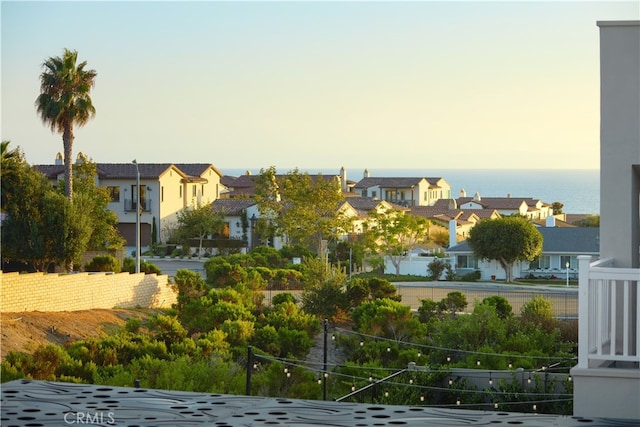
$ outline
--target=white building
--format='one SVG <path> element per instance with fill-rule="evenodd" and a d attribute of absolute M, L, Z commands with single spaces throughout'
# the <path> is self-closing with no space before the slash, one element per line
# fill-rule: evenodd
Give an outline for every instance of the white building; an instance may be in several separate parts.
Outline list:
<path fill-rule="evenodd" d="M 592 262 L 592 257 L 580 257 L 579 262 L 579 346 L 578 363 L 571 371 L 574 381 L 574 415 L 584 417 L 594 416 L 631 419 L 640 425 L 640 252 L 640 21 L 597 22 L 600 29 L 601 108 L 600 227 L 600 260 Z"/>

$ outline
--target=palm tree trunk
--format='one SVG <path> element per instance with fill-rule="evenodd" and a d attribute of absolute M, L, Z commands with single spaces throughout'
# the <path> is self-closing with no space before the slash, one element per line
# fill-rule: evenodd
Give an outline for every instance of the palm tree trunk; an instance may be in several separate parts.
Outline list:
<path fill-rule="evenodd" d="M 73 162 L 72 155 L 72 148 L 74 139 L 73 130 L 70 125 L 65 128 L 63 133 L 64 163 L 65 194 L 65 195 L 69 200 L 73 200 L 73 192 L 72 169 Z"/>

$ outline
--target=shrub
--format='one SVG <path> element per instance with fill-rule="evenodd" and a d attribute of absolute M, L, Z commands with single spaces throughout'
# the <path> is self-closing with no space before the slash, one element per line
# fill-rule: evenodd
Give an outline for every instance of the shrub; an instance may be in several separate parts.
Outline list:
<path fill-rule="evenodd" d="M 140 272 L 147 274 L 161 274 L 160 268 L 156 265 L 150 262 L 141 259 L 140 264 Z M 131 274 L 135 273 L 135 260 L 131 258 L 127 257 L 123 261 L 122 271 L 131 273 Z"/>
<path fill-rule="evenodd" d="M 96 256 L 89 262 L 85 266 L 85 271 L 100 272 L 113 272 L 117 273 L 121 271 L 120 263 L 118 259 L 110 255 L 106 255 L 102 256 Z"/>
<path fill-rule="evenodd" d="M 428 265 L 427 269 L 429 273 L 430 280 L 439 280 L 443 272 L 446 270 L 448 263 L 444 261 L 439 258 L 434 258 L 434 260 Z"/>
<path fill-rule="evenodd" d="M 481 277 L 481 272 L 478 270 L 473 271 L 475 272 L 471 272 L 464 275 L 461 278 L 462 281 L 469 281 L 474 282 L 480 279 Z"/>

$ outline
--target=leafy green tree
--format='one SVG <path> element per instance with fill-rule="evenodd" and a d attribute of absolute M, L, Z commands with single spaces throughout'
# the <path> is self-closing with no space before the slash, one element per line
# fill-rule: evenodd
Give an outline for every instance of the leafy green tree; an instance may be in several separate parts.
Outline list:
<path fill-rule="evenodd" d="M 427 267 L 428 273 L 429 271 L 429 276 L 431 280 L 435 281 L 439 280 L 443 272 L 446 270 L 449 263 L 441 259 L 436 257 Z"/>
<path fill-rule="evenodd" d="M 84 211 L 81 206 L 67 199 L 50 186 L 44 175 L 30 168 L 21 156 L 14 156 L 11 167 L 12 173 L 3 180 L 3 189 L 6 202 L 3 207 L 7 216 L 2 228 L 2 247 L 4 259 L 27 263 L 38 271 L 45 271 L 50 264 L 64 265 L 70 271 L 74 262 L 77 262 L 85 251 L 93 230 L 93 223 L 90 213 Z"/>
<path fill-rule="evenodd" d="M 562 210 L 564 206 L 563 203 L 557 201 L 552 203 L 553 215 L 561 214 L 563 213 Z"/>
<path fill-rule="evenodd" d="M 174 280 L 175 287 L 178 291 L 176 308 L 180 314 L 183 307 L 193 299 L 203 297 L 210 288 L 199 273 L 184 269 L 180 269 L 176 273 Z"/>
<path fill-rule="evenodd" d="M 403 211 L 397 210 L 391 210 L 383 212 L 372 212 L 367 221 L 367 230 L 364 234 L 364 239 L 368 244 L 369 250 L 389 258 L 396 269 L 396 275 L 400 274 L 400 263 L 409 256 L 409 251 L 414 248 L 419 244 L 428 240 L 428 236 L 430 223 L 427 219 L 413 215 L 407 214 Z"/>
<path fill-rule="evenodd" d="M 465 295 L 458 291 L 454 291 L 448 293 L 446 297 L 441 300 L 438 304 L 438 307 L 442 313 L 447 313 L 451 316 L 455 316 L 459 312 L 463 312 L 468 304 Z"/>
<path fill-rule="evenodd" d="M 507 299 L 501 296 L 496 295 L 488 297 L 483 299 L 482 303 L 494 306 L 498 315 L 501 319 L 507 319 L 513 315 L 512 308 Z"/>
<path fill-rule="evenodd" d="M 531 261 L 542 252 L 543 236 L 532 223 L 523 217 L 512 216 L 497 219 L 481 221 L 472 228 L 469 234 L 468 242 L 477 258 L 497 260 L 506 273 L 507 282 L 512 281 L 512 266 L 517 261 Z"/>
<path fill-rule="evenodd" d="M 416 340 L 426 335 L 426 328 L 413 314 L 410 307 L 393 300 L 387 298 L 383 298 L 363 303 L 353 310 L 351 317 L 356 326 L 356 330 L 369 334 L 399 341 L 409 341 Z"/>
<path fill-rule="evenodd" d="M 107 187 L 96 186 L 97 170 L 97 164 L 85 158 L 83 161 L 75 163 L 73 167 L 73 179 L 74 197 L 79 197 L 79 200 L 74 200 L 74 204 L 81 206 L 83 213 L 90 215 L 92 226 L 92 232 L 86 249 L 98 251 L 105 250 L 113 251 L 124 247 L 125 241 L 119 232 L 117 228 L 119 221 L 118 215 L 109 209 L 110 197 Z"/>
<path fill-rule="evenodd" d="M 336 179 L 324 177 L 320 174 L 313 178 L 307 173 L 301 173 L 297 168 L 284 175 L 277 175 L 274 166 L 262 171 L 256 181 L 255 199 L 258 205 L 262 217 L 271 219 L 270 223 L 274 225 L 276 233 L 287 238 L 289 244 L 301 244 L 311 247 L 315 247 L 319 257 L 324 258 L 322 240 L 334 240 L 339 235 L 349 230 L 351 221 L 339 209 L 340 203 L 343 199 L 340 189 L 340 184 Z M 263 223 L 261 227 L 265 228 L 267 224 Z"/>
<path fill-rule="evenodd" d="M 5 187 L 8 186 L 7 182 L 11 182 L 11 178 L 15 173 L 15 166 L 23 162 L 23 156 L 19 148 L 9 149 L 10 141 L 6 140 L 1 142 L 0 147 L 0 158 L 1 162 L 0 167 L 1 202 L 1 204 L 3 211 L 6 202 L 5 197 L 6 192 Z"/>
<path fill-rule="evenodd" d="M 84 126 L 96 113 L 90 95 L 90 91 L 94 85 L 97 74 L 95 70 L 86 69 L 87 61 L 77 63 L 77 52 L 64 48 L 63 56 L 47 58 L 42 65 L 43 71 L 40 76 L 40 94 L 36 100 L 36 109 L 44 124 L 48 124 L 53 132 L 62 133 L 64 152 L 65 180 L 65 196 L 72 201 L 73 195 L 72 166 L 73 162 L 72 153 L 72 148 L 74 140 L 74 126 Z"/>
<path fill-rule="evenodd" d="M 328 267 L 321 261 L 317 259 L 309 259 L 305 261 L 307 267 L 304 273 L 303 280 L 302 305 L 305 311 L 318 317 L 333 320 L 344 313 L 346 302 L 344 296 L 345 294 L 343 288 L 346 282 L 346 277 L 344 273 L 338 269 L 332 267 Z"/>
<path fill-rule="evenodd" d="M 182 239 L 186 240 L 190 238 L 197 238 L 199 242 L 198 258 L 202 258 L 202 250 L 203 240 L 208 236 L 221 232 L 224 226 L 224 214 L 220 212 L 216 212 L 212 210 L 210 204 L 203 204 L 198 206 L 187 207 L 177 213 L 178 232 Z"/>
<path fill-rule="evenodd" d="M 547 331 L 555 328 L 557 323 L 553 315 L 553 306 L 551 302 L 543 296 L 540 295 L 533 298 L 522 306 L 521 311 L 521 319 L 524 324 L 532 324 L 541 326 Z"/>

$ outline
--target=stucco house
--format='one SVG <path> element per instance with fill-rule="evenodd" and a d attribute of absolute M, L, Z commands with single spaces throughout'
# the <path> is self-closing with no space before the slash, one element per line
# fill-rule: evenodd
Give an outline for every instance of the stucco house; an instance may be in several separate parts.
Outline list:
<path fill-rule="evenodd" d="M 456 201 L 457 207 L 463 210 L 480 210 L 485 209 L 494 210 L 503 216 L 520 215 L 533 220 L 542 219 L 553 215 L 553 209 L 551 205 L 538 199 L 526 197 L 482 197 L 478 192 L 472 197 L 468 197 L 464 195 L 464 189 L 461 195 Z"/>
<path fill-rule="evenodd" d="M 524 261 L 513 264 L 512 274 L 513 278 L 533 277 L 564 278 L 568 275 L 575 280 L 577 276 L 577 257 L 581 255 L 598 256 L 599 252 L 599 229 L 583 227 L 538 227 L 543 237 L 543 247 L 541 255 L 533 262 Z M 506 273 L 496 260 L 482 260 L 475 257 L 469 243 L 465 240 L 448 248 L 447 252 L 450 258 L 450 262 L 459 276 L 475 271 L 480 271 L 482 280 L 506 280 Z M 569 261 L 569 269 L 565 266 Z"/>
<path fill-rule="evenodd" d="M 155 222 L 156 237 L 158 242 L 164 242 L 168 236 L 169 230 L 175 223 L 177 213 L 185 207 L 209 203 L 220 197 L 221 187 L 220 183 L 221 173 L 216 167 L 209 163 L 187 164 L 155 163 L 97 163 L 97 185 L 108 188 L 111 198 L 108 208 L 117 214 L 119 218 L 118 229 L 126 241 L 127 247 L 135 247 L 137 187 L 137 174 L 140 173 L 140 242 L 142 248 L 147 247 L 152 243 L 152 236 Z M 45 174 L 51 182 L 56 182 L 64 179 L 62 155 L 58 154 L 55 165 L 35 165 L 34 169 L 38 170 Z M 83 153 L 79 153 L 75 162 L 83 161 L 86 157 Z"/>
<path fill-rule="evenodd" d="M 449 199 L 451 196 L 451 187 L 443 178 L 435 177 L 426 178 L 404 177 L 371 177 L 366 169 L 363 178 L 353 186 L 353 191 L 359 194 L 363 197 L 376 198 L 399 205 L 408 207 L 419 206 L 432 206 L 437 200 L 444 199 Z"/>

